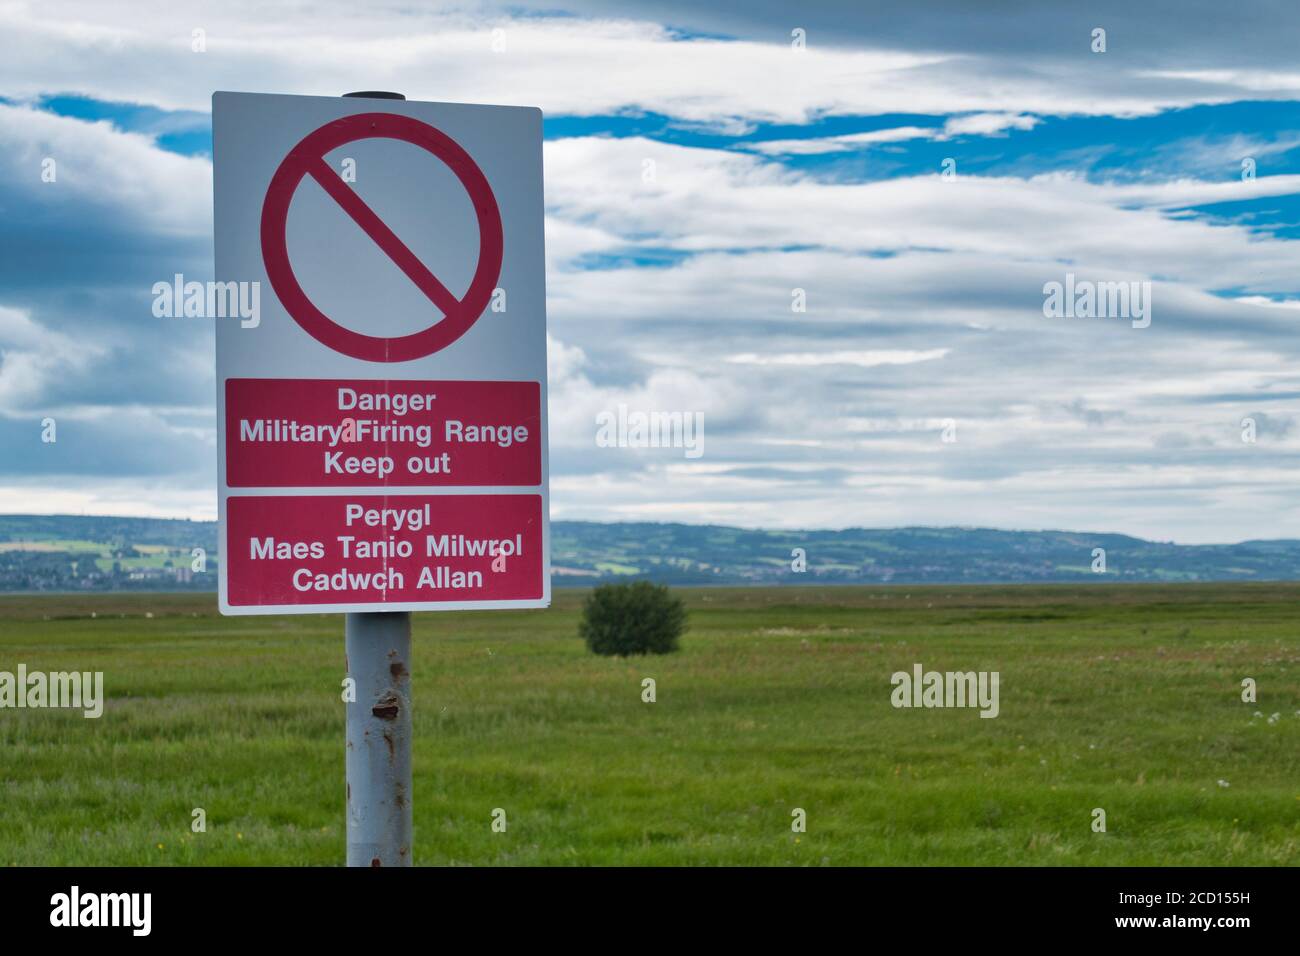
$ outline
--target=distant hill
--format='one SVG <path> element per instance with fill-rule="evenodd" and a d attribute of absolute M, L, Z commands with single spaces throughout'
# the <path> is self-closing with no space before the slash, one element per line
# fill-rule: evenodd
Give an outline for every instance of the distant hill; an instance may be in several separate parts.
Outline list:
<path fill-rule="evenodd" d="M 559 587 L 642 577 L 673 584 L 988 583 L 1096 581 L 1211 581 L 1300 579 L 1300 540 L 1249 541 L 1230 545 L 1174 545 L 1113 534 L 1055 531 L 1025 532 L 962 528 L 922 528 L 785 531 L 677 524 L 555 521 L 552 525 L 553 582 Z M 66 515 L 0 515 L 0 591 L 139 590 L 214 590 L 219 557 L 215 522 Z M 1106 551 L 1106 574 L 1092 572 L 1094 548 Z M 206 572 L 192 572 L 194 548 L 204 549 Z M 793 571 L 794 549 L 804 549 L 807 572 Z"/>
<path fill-rule="evenodd" d="M 161 519 L 63 515 L 48 516 L 0 515 L 0 591 L 216 590 L 217 523 Z M 196 547 L 204 550 L 205 572 L 196 574 L 192 571 Z"/>

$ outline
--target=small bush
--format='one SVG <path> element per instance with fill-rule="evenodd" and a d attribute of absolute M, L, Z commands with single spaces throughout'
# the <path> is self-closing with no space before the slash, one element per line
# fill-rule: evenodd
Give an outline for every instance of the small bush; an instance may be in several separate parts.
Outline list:
<path fill-rule="evenodd" d="M 595 588 L 585 603 L 579 629 L 580 635 L 592 652 L 601 655 L 665 654 L 677 650 L 679 637 L 686 630 L 686 612 L 683 602 L 671 594 L 666 586 L 641 581 L 627 584 L 605 584 Z"/>

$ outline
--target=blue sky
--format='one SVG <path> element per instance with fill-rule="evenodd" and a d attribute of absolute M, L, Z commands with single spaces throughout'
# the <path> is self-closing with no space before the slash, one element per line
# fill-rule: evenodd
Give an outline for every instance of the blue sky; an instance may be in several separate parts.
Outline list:
<path fill-rule="evenodd" d="M 945 1 L 897 7 L 818 4 L 791 14 L 778 4 L 465 4 L 443 14 L 401 4 L 314 3 L 310 22 L 251 3 L 169 4 L 162 14 L 110 1 L 4 5 L 0 33 L 14 52 L 0 71 L 0 510 L 210 516 L 215 512 L 212 329 L 201 320 L 158 320 L 149 311 L 151 284 L 179 272 L 200 280 L 211 275 L 210 93 L 216 89 L 329 94 L 352 88 L 398 88 L 413 98 L 520 103 L 545 110 L 554 517 L 830 527 L 948 524 L 1111 531 L 1190 542 L 1300 535 L 1296 494 L 1300 211 L 1300 80 L 1283 40 L 1300 11 L 1264 2 L 1229 17 L 1213 5 L 1010 5 L 982 17 Z M 596 447 L 594 416 L 617 405 L 704 413 L 707 454 Z M 1043 316 L 1044 286 L 1069 274 L 1099 282 L 1151 282 L 1152 324 Z M 40 442 L 40 421 L 58 419 L 59 442 Z M 57 160 L 58 181 L 42 182 L 42 161 Z M 1091 50 L 1094 28 L 1106 29 L 1107 51 Z M 791 311 L 793 290 L 804 290 L 807 312 Z"/>

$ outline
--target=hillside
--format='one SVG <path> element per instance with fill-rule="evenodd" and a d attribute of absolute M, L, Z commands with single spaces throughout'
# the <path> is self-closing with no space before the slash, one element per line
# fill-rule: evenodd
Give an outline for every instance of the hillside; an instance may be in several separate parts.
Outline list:
<path fill-rule="evenodd" d="M 1300 540 L 1281 540 L 1193 546 L 1147 541 L 1123 535 L 1057 531 L 1025 532 L 961 528 L 850 529 L 839 531 L 778 531 L 678 524 L 553 522 L 553 580 L 557 586 L 589 584 L 638 576 L 675 584 L 970 583 L 1060 582 L 1092 580 L 1166 582 L 1300 579 Z M 0 591 L 141 590 L 214 590 L 218 556 L 216 523 L 184 520 L 63 515 L 52 516 L 0 515 Z M 1091 571 L 1093 548 L 1106 549 L 1106 575 Z M 798 547 L 806 552 L 807 571 L 792 571 L 792 551 Z M 194 548 L 205 550 L 206 571 L 192 574 Z"/>

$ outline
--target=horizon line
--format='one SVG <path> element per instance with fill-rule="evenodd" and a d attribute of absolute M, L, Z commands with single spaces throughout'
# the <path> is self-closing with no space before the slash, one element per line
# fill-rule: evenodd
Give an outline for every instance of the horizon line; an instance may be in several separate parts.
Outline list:
<path fill-rule="evenodd" d="M 1273 543 L 1300 542 L 1297 537 L 1265 538 L 1249 538 L 1236 541 L 1196 542 L 1192 543 L 1146 538 L 1120 531 L 1091 531 L 1060 528 L 1004 528 L 976 525 L 933 525 L 915 524 L 871 527 L 862 525 L 838 527 L 803 527 L 789 528 L 681 521 L 663 521 L 623 519 L 603 520 L 552 517 L 550 523 L 609 525 L 650 525 L 701 528 L 717 528 L 753 532 L 798 534 L 803 533 L 891 532 L 912 530 L 989 532 L 1005 534 L 1063 534 L 1122 537 L 1145 543 L 1178 547 L 1231 547 L 1255 543 Z M 72 518 L 168 521 L 217 524 L 219 519 L 147 515 L 95 514 L 60 512 L 0 512 L 0 519 L 9 517 L 46 518 Z"/>

